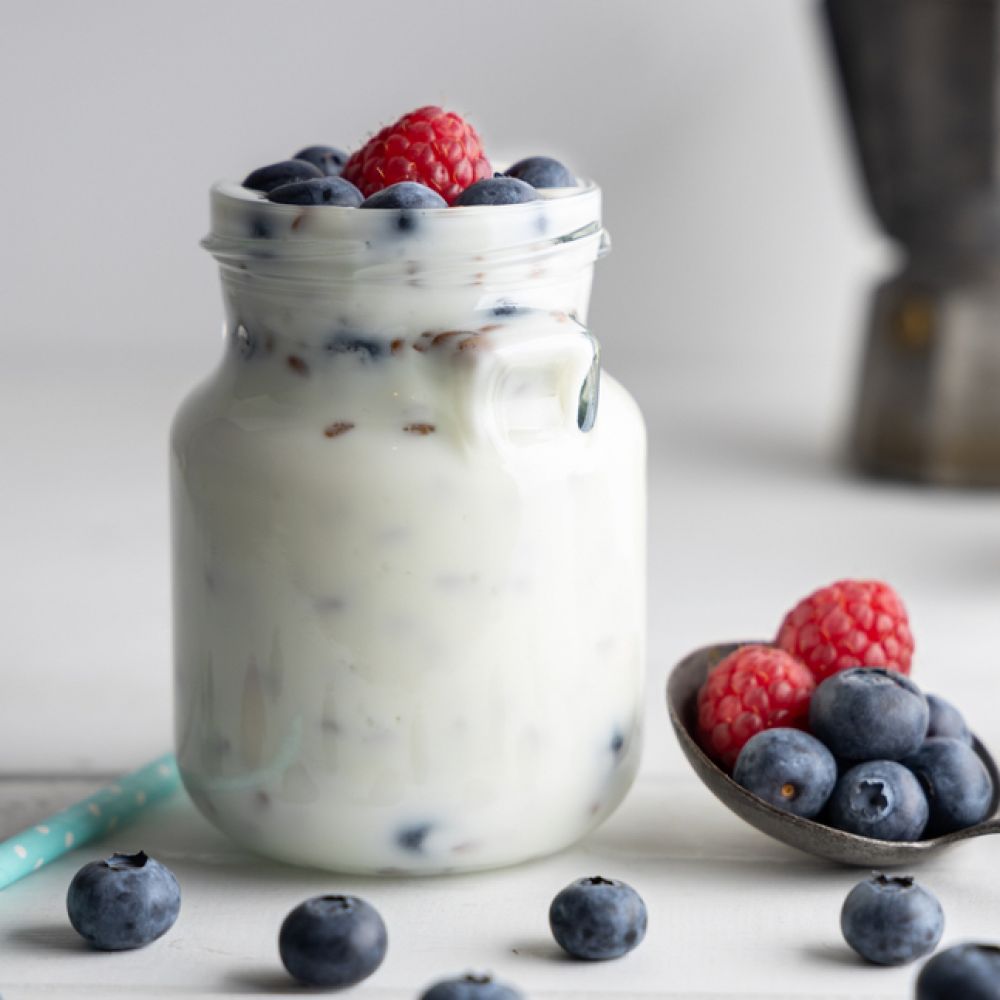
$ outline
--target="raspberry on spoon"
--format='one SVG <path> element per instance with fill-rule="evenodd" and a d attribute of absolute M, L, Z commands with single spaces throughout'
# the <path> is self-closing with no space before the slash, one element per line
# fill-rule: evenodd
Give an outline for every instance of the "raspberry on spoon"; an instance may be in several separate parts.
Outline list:
<path fill-rule="evenodd" d="M 698 695 L 698 738 L 703 749 L 728 769 L 732 767 L 741 749 L 757 732 L 778 727 L 807 728 L 809 703 L 816 684 L 809 670 L 786 652 L 768 646 L 748 645 L 737 649 L 720 661 L 709 673 Z"/>
<path fill-rule="evenodd" d="M 798 603 L 785 617 L 778 632 L 776 645 L 803 661 L 819 683 L 832 674 L 852 667 L 881 667 L 909 674 L 914 644 L 905 607 L 896 592 L 886 583 L 877 581 L 841 580 L 816 591 Z"/>

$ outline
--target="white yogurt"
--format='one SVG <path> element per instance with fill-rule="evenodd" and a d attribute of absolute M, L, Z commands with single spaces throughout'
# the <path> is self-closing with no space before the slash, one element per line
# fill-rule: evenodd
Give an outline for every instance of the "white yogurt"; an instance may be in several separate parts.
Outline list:
<path fill-rule="evenodd" d="M 644 432 L 638 409 L 623 388 L 604 375 L 591 430 L 596 344 L 584 329 L 592 266 L 602 246 L 599 190 L 591 185 L 526 205 L 409 211 L 277 206 L 235 185 L 221 184 L 212 192 L 212 232 L 205 244 L 222 264 L 227 344 L 219 369 L 184 403 L 174 425 L 172 447 L 178 756 L 185 784 L 206 816 L 238 841 L 275 858 L 351 872 L 447 872 L 501 865 L 554 851 L 576 840 L 606 817 L 625 795 L 639 762 L 644 653 Z"/>

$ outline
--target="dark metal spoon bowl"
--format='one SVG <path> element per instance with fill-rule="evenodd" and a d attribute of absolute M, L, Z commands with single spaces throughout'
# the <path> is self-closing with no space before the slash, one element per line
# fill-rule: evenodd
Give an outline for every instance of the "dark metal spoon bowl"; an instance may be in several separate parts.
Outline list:
<path fill-rule="evenodd" d="M 667 686 L 667 703 L 670 719 L 681 747 L 698 776 L 714 795 L 728 808 L 760 831 L 788 845 L 810 854 L 844 864 L 872 868 L 911 865 L 932 855 L 942 849 L 965 839 L 1000 833 L 1000 818 L 996 814 L 1000 803 L 1000 774 L 993 759 L 977 738 L 973 746 L 989 771 L 993 784 L 993 796 L 988 819 L 969 828 L 935 838 L 912 842 L 891 842 L 862 837 L 784 812 L 759 799 L 734 781 L 703 752 L 696 740 L 697 695 L 710 669 L 729 653 L 744 643 L 731 642 L 701 648 L 688 655 L 671 670 Z"/>

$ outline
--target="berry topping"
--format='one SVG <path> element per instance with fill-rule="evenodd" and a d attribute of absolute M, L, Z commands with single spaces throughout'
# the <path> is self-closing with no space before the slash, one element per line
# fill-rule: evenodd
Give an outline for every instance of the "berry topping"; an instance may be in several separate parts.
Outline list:
<path fill-rule="evenodd" d="M 258 168 L 250 173 L 243 181 L 243 186 L 249 189 L 267 193 L 280 186 L 294 182 L 318 178 L 324 176 L 319 168 L 312 164 L 303 160 L 290 159 Z"/>
<path fill-rule="evenodd" d="M 869 962 L 886 966 L 902 965 L 933 951 L 942 935 L 945 915 L 935 895 L 915 883 L 913 877 L 888 877 L 877 872 L 873 877 L 858 883 L 846 897 L 841 913 L 841 928 L 845 939 L 852 949 Z"/>
<path fill-rule="evenodd" d="M 464 190 L 477 181 L 491 176 L 492 171 L 475 130 L 459 116 L 435 106 L 425 106 L 409 113 L 380 131 L 349 158 L 342 175 L 357 186 L 366 197 L 403 181 L 411 181 L 426 185 L 450 203 Z"/>
<path fill-rule="evenodd" d="M 939 737 L 929 739 L 911 756 L 902 761 L 913 772 L 925 791 L 930 809 L 930 816 L 926 832 L 928 836 L 934 837 L 972 826 L 987 818 L 993 799 L 993 784 L 989 773 L 977 753 L 966 744 L 956 739 Z"/>
<path fill-rule="evenodd" d="M 324 176 L 339 176 L 342 172 L 348 158 L 348 154 L 342 150 L 335 147 L 320 145 L 306 147 L 296 153 L 294 159 L 303 160 L 312 164 L 318 168 Z"/>
<path fill-rule="evenodd" d="M 929 710 L 925 697 L 912 680 L 896 671 L 879 668 L 851 668 L 829 677 L 818 686 L 810 704 L 810 729 L 838 757 L 856 761 L 880 759 L 899 760 L 915 752 L 924 740 L 928 728 Z"/>
<path fill-rule="evenodd" d="M 358 897 L 343 895 L 314 896 L 294 908 L 285 919 L 279 932 L 279 949 L 281 960 L 290 974 L 302 984 L 340 989 L 355 985 L 370 976 L 381 965 L 387 950 L 387 931 L 380 915 L 371 905 Z"/>
<path fill-rule="evenodd" d="M 798 729 L 776 728 L 759 732 L 748 741 L 740 752 L 733 771 L 734 780 L 760 798 L 779 809 L 811 819 L 820 812 L 834 788 L 837 778 L 837 764 L 831 752 L 814 737 Z"/>
<path fill-rule="evenodd" d="M 535 188 L 554 188 L 575 186 L 577 182 L 572 173 L 559 161 L 547 156 L 533 156 L 521 160 L 514 164 L 505 172 L 506 176 L 520 179 Z"/>
<path fill-rule="evenodd" d="M 173 872 L 141 851 L 134 855 L 114 854 L 106 859 L 85 864 L 72 879 L 67 896 L 67 908 L 70 921 L 75 930 L 96 949 L 111 951 L 134 949 L 148 944 L 163 935 L 175 923 L 180 907 L 180 889 Z"/>
<path fill-rule="evenodd" d="M 515 178 L 507 177 L 494 177 L 478 181 L 461 193 L 453 202 L 453 206 L 496 205 L 516 204 L 540 200 L 539 196 L 532 186 Z"/>
<path fill-rule="evenodd" d="M 741 749 L 753 735 L 762 730 L 780 727 L 806 728 L 809 700 L 816 686 L 812 674 L 801 663 L 782 650 L 760 645 L 746 645 L 730 653 L 711 670 L 698 695 L 698 740 L 706 752 L 727 768 L 732 767 Z"/>
<path fill-rule="evenodd" d="M 572 957 L 590 960 L 605 960 L 619 957 L 634 949 L 644 938 L 647 927 L 647 911 L 643 900 L 635 890 L 625 883 L 596 876 L 576 880 L 556 895 L 551 904 L 549 914 L 550 927 L 557 943 Z"/>
<path fill-rule="evenodd" d="M 462 977 L 440 981 L 430 987 L 420 996 L 420 1000 L 523 1000 L 522 994 L 513 988 L 495 980 L 489 975 L 468 974 Z"/>
<path fill-rule="evenodd" d="M 819 682 L 835 672 L 851 667 L 884 667 L 909 674 L 914 645 L 905 608 L 895 591 L 883 582 L 843 580 L 818 590 L 804 599 L 787 614 L 779 630 L 776 645 L 804 661 Z"/>
<path fill-rule="evenodd" d="M 409 181 L 403 181 L 377 191 L 365 199 L 359 207 L 364 208 L 402 208 L 413 209 L 446 207 L 446 203 L 440 195 L 423 184 Z"/>
<path fill-rule="evenodd" d="M 917 779 L 902 764 L 892 761 L 872 761 L 855 765 L 840 778 L 829 801 L 827 815 L 830 826 L 865 837 L 893 841 L 916 841 L 923 832 L 928 818 L 928 803 Z"/>
<path fill-rule="evenodd" d="M 269 201 L 283 204 L 304 205 L 321 205 L 351 207 L 359 207 L 363 199 L 361 194 L 353 184 L 339 177 L 330 176 L 289 183 L 272 189 L 266 196 Z"/>

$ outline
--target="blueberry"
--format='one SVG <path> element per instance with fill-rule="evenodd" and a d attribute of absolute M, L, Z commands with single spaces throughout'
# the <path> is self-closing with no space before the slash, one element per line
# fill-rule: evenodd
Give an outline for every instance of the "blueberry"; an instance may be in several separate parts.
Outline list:
<path fill-rule="evenodd" d="M 249 225 L 251 237 L 255 239 L 270 239 L 273 235 L 273 230 L 267 219 L 259 216 L 254 216 L 250 218 Z"/>
<path fill-rule="evenodd" d="M 793 728 L 776 728 L 756 733 L 742 748 L 735 764 L 732 778 L 752 793 L 777 808 L 808 818 L 816 816 L 826 803 L 837 781 L 836 761 L 828 749 L 813 736 Z"/>
<path fill-rule="evenodd" d="M 364 198 L 354 185 L 340 177 L 322 177 L 280 185 L 270 191 L 267 196 L 268 200 L 276 203 L 300 205 L 320 205 L 350 207 L 359 207 Z"/>
<path fill-rule="evenodd" d="M 548 188 L 571 187 L 576 185 L 577 181 L 570 171 L 560 162 L 550 157 L 544 156 L 533 156 L 521 160 L 512 165 L 506 172 L 507 176 L 517 178 L 536 188 Z"/>
<path fill-rule="evenodd" d="M 384 342 L 375 339 L 347 333 L 338 333 L 327 339 L 324 343 L 324 348 L 327 353 L 334 354 L 353 354 L 364 360 L 376 360 L 389 352 L 389 346 Z"/>
<path fill-rule="evenodd" d="M 318 168 L 324 176 L 332 177 L 340 175 L 348 159 L 347 153 L 335 147 L 320 145 L 305 147 L 294 155 L 294 159 L 309 162 Z"/>
<path fill-rule="evenodd" d="M 295 908 L 285 918 L 279 933 L 279 950 L 282 962 L 293 977 L 303 984 L 339 988 L 353 986 L 370 976 L 381 965 L 387 950 L 387 931 L 380 915 L 370 904 L 355 896 L 327 895 L 310 898 Z"/>
<path fill-rule="evenodd" d="M 405 181 L 387 187 L 373 194 L 363 201 L 360 207 L 369 209 L 380 208 L 403 208 L 414 209 L 447 207 L 445 200 L 435 191 L 423 184 Z"/>
<path fill-rule="evenodd" d="M 534 187 L 518 179 L 511 177 L 496 177 L 479 180 L 464 190 L 453 202 L 455 207 L 485 205 L 493 206 L 523 203 L 540 200 Z"/>
<path fill-rule="evenodd" d="M 146 945 L 163 935 L 176 921 L 180 905 L 180 890 L 176 879 L 170 870 L 141 851 L 133 855 L 117 853 L 103 860 L 87 863 L 74 876 L 67 893 L 67 908 L 70 921 L 75 930 L 95 948 L 110 951 L 133 949 Z"/>
<path fill-rule="evenodd" d="M 602 960 L 620 957 L 633 949 L 642 941 L 647 929 L 647 911 L 642 899 L 627 883 L 596 877 L 577 879 L 555 896 L 549 910 L 550 927 L 558 944 L 573 957 L 591 960 Z"/>
<path fill-rule="evenodd" d="M 927 737 L 948 737 L 958 739 L 970 746 L 973 744 L 973 736 L 959 710 L 945 700 L 933 694 L 926 694 L 930 715 Z"/>
<path fill-rule="evenodd" d="M 303 160 L 290 159 L 259 168 L 251 172 L 243 181 L 243 187 L 267 193 L 277 187 L 294 182 L 318 178 L 324 176 L 319 168 Z"/>
<path fill-rule="evenodd" d="M 889 966 L 905 964 L 934 950 L 941 937 L 944 925 L 944 915 L 941 905 L 934 895 L 915 883 L 912 877 L 888 877 L 877 872 L 873 877 L 857 884 L 846 897 L 841 912 L 841 929 L 847 943 L 863 958 L 875 964 Z"/>
<path fill-rule="evenodd" d="M 854 766 L 839 779 L 828 803 L 827 818 L 833 827 L 862 836 L 891 841 L 915 841 L 922 834 L 928 819 L 928 803 L 920 784 L 911 772 L 896 761 L 868 761 Z"/>
<path fill-rule="evenodd" d="M 904 759 L 902 763 L 915 774 L 926 795 L 930 810 L 927 831 L 928 836 L 937 836 L 965 828 L 980 822 L 988 817 L 993 797 L 993 787 L 990 775 L 979 756 L 971 747 L 957 739 L 934 737 L 926 741 L 915 754 Z"/>
<path fill-rule="evenodd" d="M 1000 946 L 970 943 L 951 947 L 937 954 L 924 965 L 918 977 L 916 985 L 915 1000 L 1000 1000 Z"/>
<path fill-rule="evenodd" d="M 495 981 L 491 976 L 467 974 L 463 977 L 439 981 L 421 994 L 419 1000 L 523 1000 L 523 995 L 515 989 L 505 984 Z"/>
<path fill-rule="evenodd" d="M 910 679 L 898 672 L 881 668 L 851 668 L 832 675 L 817 687 L 810 704 L 810 729 L 835 755 L 853 760 L 899 760 L 914 752 L 924 740 L 929 722 L 929 706 L 921 691 Z"/>
<path fill-rule="evenodd" d="M 432 823 L 419 823 L 400 829 L 396 835 L 397 844 L 404 850 L 415 853 L 423 853 L 425 846 L 425 842 L 432 829 Z"/>

